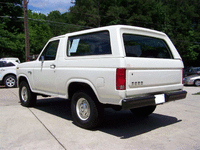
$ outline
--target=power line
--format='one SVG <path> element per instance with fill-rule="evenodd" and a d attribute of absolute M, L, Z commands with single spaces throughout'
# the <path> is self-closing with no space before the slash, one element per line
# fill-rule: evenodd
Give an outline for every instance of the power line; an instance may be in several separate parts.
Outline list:
<path fill-rule="evenodd" d="M 57 22 L 48 20 L 39 19 L 27 18 L 30 20 L 41 22 L 54 23 L 55 24 L 64 25 L 68 25 L 84 28 L 88 28 L 89 29 L 94 27 L 92 27 L 79 25 L 66 23 L 61 22 Z M 200 45 L 200 42 L 193 42 L 182 40 L 171 39 L 174 41 L 185 42 L 186 42 L 194 44 L 196 44 Z M 10 16 L 0 16 L 0 18 L 13 18 Z M 16 18 L 23 19 L 24 19 L 24 17 L 18 17 Z M 142 23 L 146 23 L 150 24 L 152 23 L 144 22 Z M 140 22 L 139 20 L 138 22 Z"/>
<path fill-rule="evenodd" d="M 57 22 L 48 20 L 38 19 L 28 18 L 28 20 L 30 20 L 42 22 L 52 23 L 64 25 L 70 25 L 78 27 L 87 28 L 94 28 L 92 27 L 79 25 L 66 23 L 61 22 Z M 12 18 L 12 16 L 0 16 L 0 18 Z M 17 17 L 15 18 L 24 19 L 24 17 L 23 17 Z"/>

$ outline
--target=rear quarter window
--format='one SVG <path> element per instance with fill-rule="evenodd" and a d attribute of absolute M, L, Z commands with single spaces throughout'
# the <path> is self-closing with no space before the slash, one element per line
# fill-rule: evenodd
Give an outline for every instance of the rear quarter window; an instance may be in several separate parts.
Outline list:
<path fill-rule="evenodd" d="M 139 35 L 127 34 L 124 33 L 123 35 L 123 39 L 125 48 L 126 56 L 129 57 L 136 57 L 153 58 L 160 58 L 169 59 L 173 59 L 173 57 L 170 50 L 168 46 L 164 40 L 152 37 L 143 36 Z"/>
<path fill-rule="evenodd" d="M 68 42 L 67 55 L 71 57 L 74 56 L 81 56 L 96 55 L 100 55 L 111 54 L 110 38 L 109 33 L 108 31 L 104 31 L 100 32 L 92 33 L 76 36 L 70 37 L 68 38 Z"/>

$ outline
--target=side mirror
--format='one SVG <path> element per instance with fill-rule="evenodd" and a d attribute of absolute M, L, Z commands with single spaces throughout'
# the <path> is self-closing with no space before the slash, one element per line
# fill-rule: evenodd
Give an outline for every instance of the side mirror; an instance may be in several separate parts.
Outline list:
<path fill-rule="evenodd" d="M 43 64 L 44 60 L 44 56 L 41 56 L 40 59 L 42 62 Z"/>
<path fill-rule="evenodd" d="M 40 57 L 41 65 L 41 71 L 42 71 L 44 60 L 44 56 L 42 56 Z"/>

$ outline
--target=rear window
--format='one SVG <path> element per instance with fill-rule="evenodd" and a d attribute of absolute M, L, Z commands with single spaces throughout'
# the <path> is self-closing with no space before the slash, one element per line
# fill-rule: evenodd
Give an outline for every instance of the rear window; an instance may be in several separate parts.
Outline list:
<path fill-rule="evenodd" d="M 68 42 L 68 53 L 67 51 L 68 56 L 79 56 L 96 55 L 100 55 L 111 54 L 110 38 L 109 33 L 108 31 L 101 31 L 103 32 L 99 32 L 87 34 L 77 36 L 69 37 Z"/>
<path fill-rule="evenodd" d="M 124 45 L 125 47 L 126 56 L 129 57 L 137 57 L 154 58 L 162 58 L 171 59 L 173 58 L 170 50 L 165 41 L 161 39 L 150 37 L 138 35 L 128 34 L 123 34 Z"/>

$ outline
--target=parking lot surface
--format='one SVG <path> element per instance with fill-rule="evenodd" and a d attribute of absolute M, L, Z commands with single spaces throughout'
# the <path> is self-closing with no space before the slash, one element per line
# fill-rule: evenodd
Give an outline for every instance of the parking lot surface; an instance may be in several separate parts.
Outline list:
<path fill-rule="evenodd" d="M 62 149 L 73 150 L 79 149 L 86 150 L 123 150 L 127 149 L 134 150 L 167 150 L 171 149 L 182 150 L 196 150 L 200 149 L 200 95 L 195 95 L 195 93 L 200 92 L 200 87 L 187 86 L 185 89 L 188 93 L 187 98 L 183 100 L 172 102 L 162 105 L 157 106 L 155 112 L 146 118 L 138 118 L 132 115 L 131 111 L 115 111 L 111 109 L 105 109 L 105 116 L 103 124 L 95 130 L 85 130 L 74 125 L 71 117 L 70 106 L 70 102 L 63 99 L 55 98 L 46 98 L 38 97 L 37 105 L 33 108 L 22 107 L 19 102 L 18 93 L 18 88 L 8 89 L 0 86 L 0 150 L 11 150 L 15 149 L 24 150 L 30 150 L 34 149 L 39 150 L 47 149 L 52 150 L 64 150 Z"/>

